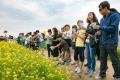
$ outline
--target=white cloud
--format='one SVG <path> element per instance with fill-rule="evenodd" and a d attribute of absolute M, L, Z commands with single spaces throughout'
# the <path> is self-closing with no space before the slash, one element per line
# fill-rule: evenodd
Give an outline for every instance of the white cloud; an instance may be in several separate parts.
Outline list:
<path fill-rule="evenodd" d="M 103 0 L 0 0 L 0 31 L 3 30 L 7 29 L 10 32 L 12 32 L 16 34 L 20 32 L 35 31 L 33 30 L 39 29 L 41 30 L 45 28 L 55 27 L 53 26 L 61 27 L 65 24 L 67 24 L 67 23 L 71 25 L 76 24 L 76 23 L 78 19 L 82 19 L 85 21 L 86 21 L 87 13 L 91 11 L 95 12 L 98 18 L 99 18 L 100 20 L 101 16 L 98 10 L 98 7 L 99 3 Z M 111 7 L 114 7 L 118 9 L 118 11 L 120 11 L 119 0 L 109 0 L 111 4 Z"/>

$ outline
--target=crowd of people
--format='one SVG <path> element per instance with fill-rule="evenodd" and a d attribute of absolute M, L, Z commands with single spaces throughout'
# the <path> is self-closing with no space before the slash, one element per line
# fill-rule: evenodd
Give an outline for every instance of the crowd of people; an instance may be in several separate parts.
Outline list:
<path fill-rule="evenodd" d="M 17 42 L 20 44 L 25 46 L 34 50 L 39 50 L 41 48 L 45 48 L 45 40 L 46 42 L 45 38 L 45 34 L 44 33 L 40 33 L 39 29 L 38 31 L 37 29 L 36 31 L 32 33 L 33 32 L 28 32 L 27 34 L 21 33 L 19 33 L 19 35 L 17 39 Z"/>
<path fill-rule="evenodd" d="M 85 28 L 84 24 L 83 20 L 79 20 L 75 23 L 77 24 L 72 26 L 72 28 L 69 24 L 67 24 L 59 30 L 56 28 L 48 29 L 48 34 L 41 33 L 38 29 L 34 33 L 30 32 L 25 35 L 24 33 L 20 33 L 17 39 L 17 41 L 18 43 L 26 46 L 33 49 L 34 50 L 38 50 L 45 47 L 46 41 L 47 43 L 48 58 L 49 57 L 55 57 L 60 58 L 59 64 L 57 65 L 62 64 L 62 65 L 71 63 L 72 64 L 76 64 L 75 72 L 77 73 L 81 73 L 82 72 L 85 58 L 85 52 L 86 54 L 87 62 L 86 66 L 87 66 L 85 73 L 87 76 L 87 73 L 90 77 L 94 75 L 96 71 L 95 69 L 96 67 L 96 60 L 95 55 L 96 55 L 98 60 L 100 60 L 100 72 L 98 77 L 96 77 L 96 80 L 102 80 L 105 76 L 106 78 L 106 72 L 108 68 L 107 63 L 107 57 L 109 53 L 110 57 L 114 71 L 114 75 L 113 76 L 115 80 L 120 80 L 120 63 L 117 55 L 118 37 L 119 30 L 120 14 L 116 9 L 112 8 L 110 8 L 110 5 L 108 1 L 104 1 L 100 3 L 99 7 L 99 11 L 103 17 L 100 22 L 98 21 L 97 17 L 94 12 L 89 12 L 86 21 L 88 25 Z M 72 59 L 72 54 L 74 58 L 74 60 L 72 60 Z"/>
<path fill-rule="evenodd" d="M 47 42 L 48 57 L 52 56 L 55 57 L 59 57 L 61 58 L 61 62 L 60 60 L 59 64 L 65 64 L 69 63 L 74 64 L 75 62 L 76 66 L 76 70 L 75 68 L 76 73 L 80 73 L 82 70 L 84 62 L 84 56 L 85 58 L 84 52 L 85 54 L 85 50 L 86 48 L 87 62 L 87 66 L 88 68 L 87 73 L 90 73 L 91 75 L 92 77 L 92 75 L 95 71 L 95 54 L 97 54 L 98 58 L 99 61 L 100 57 L 100 51 L 99 49 L 100 37 L 99 35 L 95 35 L 95 34 L 98 30 L 97 29 L 93 29 L 92 26 L 97 26 L 95 25 L 99 26 L 98 20 L 97 19 L 94 13 L 95 12 L 90 12 L 89 11 L 87 20 L 88 24 L 87 28 L 85 27 L 84 26 L 83 20 L 79 20 L 77 21 L 77 25 L 73 25 L 72 28 L 72 32 L 70 29 L 70 25 L 66 24 L 62 29 L 61 27 L 61 31 L 58 31 L 57 28 L 53 28 L 48 30 L 48 35 L 46 37 L 48 44 Z M 75 56 L 74 57 L 74 59 L 72 62 L 71 55 Z"/>
<path fill-rule="evenodd" d="M 61 29 L 60 33 L 57 29 L 58 28 L 53 28 L 48 30 L 49 36 L 46 37 L 48 42 L 48 54 L 49 58 L 52 54 L 53 57 L 60 57 L 61 59 L 62 60 L 58 63 L 61 64 L 65 64 L 71 62 L 71 53 L 74 53 L 74 62 L 76 65 L 75 72 L 77 73 L 81 73 L 83 69 L 83 67 L 85 56 L 84 54 L 86 49 L 87 64 L 87 68 L 85 72 L 87 74 L 90 76 L 93 76 L 96 71 L 95 69 L 96 67 L 96 60 L 95 56 L 96 54 L 99 61 L 100 59 L 100 71 L 99 76 L 96 77 L 96 80 L 100 80 L 106 77 L 106 72 L 108 68 L 107 63 L 107 59 L 108 53 L 113 64 L 112 65 L 114 70 L 114 74 L 113 76 L 115 80 L 120 80 L 120 63 L 117 55 L 118 37 L 119 30 L 120 14 L 115 8 L 110 8 L 110 5 L 108 1 L 104 1 L 100 3 L 99 7 L 99 11 L 103 17 L 100 22 L 100 24 L 94 12 L 90 12 L 88 13 L 87 22 L 88 23 L 87 28 L 84 25 L 83 20 L 79 20 L 77 21 L 77 25 L 73 25 L 72 27 L 72 31 L 70 30 L 71 26 L 67 24 Z"/>

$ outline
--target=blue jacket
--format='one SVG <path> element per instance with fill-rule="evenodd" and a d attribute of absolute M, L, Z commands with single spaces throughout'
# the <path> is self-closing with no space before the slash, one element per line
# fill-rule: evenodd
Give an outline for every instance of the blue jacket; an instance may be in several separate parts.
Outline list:
<path fill-rule="evenodd" d="M 119 26 L 120 18 L 118 13 L 110 11 L 112 12 L 109 13 L 101 19 L 100 24 L 101 28 L 101 32 L 100 43 L 102 45 L 104 45 L 109 44 L 107 45 L 112 44 L 118 44 L 118 36 Z"/>

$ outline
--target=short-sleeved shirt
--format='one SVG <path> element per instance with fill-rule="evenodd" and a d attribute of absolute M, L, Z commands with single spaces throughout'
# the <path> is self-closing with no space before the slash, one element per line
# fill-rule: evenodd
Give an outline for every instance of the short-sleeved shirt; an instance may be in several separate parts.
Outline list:
<path fill-rule="evenodd" d="M 77 37 L 76 42 L 76 47 L 84 47 L 85 40 L 79 37 Z M 81 29 L 77 31 L 78 35 L 81 36 L 85 36 L 86 30 Z"/>

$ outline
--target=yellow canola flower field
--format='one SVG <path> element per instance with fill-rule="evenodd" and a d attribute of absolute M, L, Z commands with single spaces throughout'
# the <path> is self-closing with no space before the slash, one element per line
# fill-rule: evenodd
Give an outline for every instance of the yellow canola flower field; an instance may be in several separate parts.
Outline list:
<path fill-rule="evenodd" d="M 16 42 L 0 42 L 0 80 L 70 80 L 69 78 L 69 74 L 62 68 L 55 65 L 53 61 L 53 64 L 52 61 L 51 61 L 45 57 L 35 52 L 30 49 L 29 49 L 17 44 Z"/>

